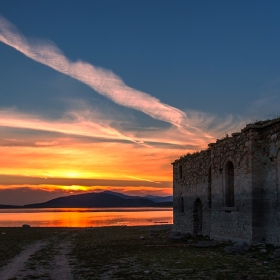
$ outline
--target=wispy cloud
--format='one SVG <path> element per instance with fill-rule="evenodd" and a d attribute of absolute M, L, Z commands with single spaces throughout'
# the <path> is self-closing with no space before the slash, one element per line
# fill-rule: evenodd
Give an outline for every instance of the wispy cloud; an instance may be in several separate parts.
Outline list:
<path fill-rule="evenodd" d="M 62 52 L 53 44 L 49 42 L 39 41 L 35 42 L 28 40 L 18 32 L 14 25 L 2 17 L 0 17 L 0 41 L 14 48 L 28 57 L 36 61 L 46 65 L 60 72 L 70 76 L 86 84 L 91 87 L 100 94 L 107 97 L 117 104 L 137 110 L 149 115 L 154 118 L 163 121 L 176 125 L 183 126 L 189 125 L 186 122 L 186 117 L 185 113 L 178 109 L 161 102 L 156 98 L 148 94 L 132 88 L 126 85 L 121 78 L 114 74 L 112 71 L 97 67 L 83 61 L 72 62 L 64 56 Z"/>
<path fill-rule="evenodd" d="M 237 123 L 229 116 L 226 120 L 220 121 L 214 129 L 213 124 L 218 121 L 214 116 L 192 111 L 183 111 L 163 103 L 156 98 L 148 94 L 132 88 L 126 85 L 121 78 L 109 70 L 94 66 L 88 63 L 80 61 L 74 62 L 70 61 L 54 44 L 48 41 L 30 40 L 21 35 L 14 25 L 4 18 L 0 16 L 0 41 L 14 48 L 28 57 L 82 82 L 94 89 L 95 91 L 120 105 L 140 111 L 158 120 L 172 124 L 177 128 L 186 139 L 193 139 L 189 142 L 196 142 L 198 146 L 205 147 L 207 143 L 213 141 L 218 133 L 232 131 L 240 121 Z M 78 133 L 82 135 L 87 135 L 89 131 L 93 131 L 95 124 L 90 124 L 84 121 L 79 132 L 75 129 L 74 133 Z M 120 135 L 119 131 L 104 127 L 102 128 L 97 128 L 114 138 L 127 138 L 123 135 Z M 72 128 L 65 124 L 64 127 L 65 133 L 72 133 Z M 28 127 L 29 124 L 23 119 L 19 124 Z M 48 127 L 46 124 L 38 122 L 38 127 Z M 129 137 L 125 140 L 132 141 L 136 141 Z M 10 127 L 16 124 L 10 123 Z"/>
<path fill-rule="evenodd" d="M 171 181 L 160 181 L 158 182 L 141 178 L 130 176 L 123 176 L 126 178 L 122 179 L 96 179 L 74 178 L 53 178 L 55 177 L 42 178 L 29 176 L 11 175 L 1 175 L 0 173 L 1 185 L 5 186 L 14 185 L 26 185 L 33 186 L 31 185 L 54 186 L 73 186 L 96 187 L 104 187 L 108 186 L 115 187 L 123 187 L 127 186 L 134 187 L 152 187 L 161 188 L 165 186 L 171 187 Z"/>
<path fill-rule="evenodd" d="M 79 139 L 69 139 L 67 142 L 62 139 L 55 140 L 59 144 L 52 146 L 48 145 L 36 146 L 13 146 L 12 142 L 10 146 L 0 146 L 0 152 L 1 156 L 0 169 L 0 174 L 12 175 L 16 174 L 27 175 L 26 180 L 31 176 L 38 178 L 43 181 L 47 178 L 75 178 L 79 179 L 88 178 L 97 179 L 128 180 L 129 177 L 138 178 L 144 178 L 149 181 L 161 181 L 170 180 L 172 171 L 170 167 L 170 163 L 186 151 L 181 147 L 170 149 L 158 146 L 145 146 L 132 143 L 118 143 L 110 142 L 90 143 L 78 142 Z M 64 184 L 70 184 L 65 181 Z M 79 182 L 74 183 L 79 185 Z"/>
<path fill-rule="evenodd" d="M 105 123 L 98 123 L 91 120 L 92 116 L 85 116 L 85 112 L 69 112 L 65 113 L 62 119 L 56 120 L 48 120 L 44 119 L 37 115 L 33 114 L 28 114 L 19 112 L 14 109 L 4 109 L 0 111 L 0 126 L 7 127 L 12 127 L 17 128 L 38 130 L 54 132 L 76 135 L 92 137 L 101 137 L 107 139 L 125 140 L 127 141 L 136 142 L 136 140 L 122 134 L 117 130 Z"/>
<path fill-rule="evenodd" d="M 145 125 L 138 120 L 124 116 L 122 112 L 115 113 L 102 109 L 102 112 L 89 107 L 85 102 L 75 100 L 74 105 L 68 100 L 68 110 L 55 119 L 44 116 L 39 113 L 28 113 L 19 111 L 15 108 L 9 109 L 0 109 L 0 132 L 5 136 L 0 139 L 0 152 L 1 156 L 0 167 L 1 189 L 24 187 L 26 192 L 32 192 L 33 186 L 37 191 L 45 185 L 44 192 L 48 193 L 52 190 L 59 192 L 81 190 L 83 186 L 87 191 L 110 189 L 132 194 L 148 192 L 158 194 L 171 192 L 171 182 L 172 172 L 170 163 L 184 153 L 205 149 L 208 143 L 214 141 L 225 133 L 237 131 L 244 126 L 242 120 L 232 116 L 221 118 L 211 114 L 188 110 L 183 111 L 163 103 L 154 97 L 148 94 L 129 87 L 116 75 L 110 71 L 80 61 L 76 62 L 71 62 L 63 55 L 59 49 L 49 42 L 37 42 L 28 40 L 17 31 L 15 27 L 4 18 L 0 17 L 0 41 L 14 48 L 34 60 L 72 77 L 86 84 L 102 95 L 120 105 L 140 111 L 160 121 L 153 121 L 153 126 Z"/>
<path fill-rule="evenodd" d="M 195 151 L 206 148 L 208 143 L 212 142 L 228 133 L 239 131 L 244 126 L 246 122 L 240 118 L 235 118 L 230 115 L 222 119 L 214 115 L 204 113 L 195 111 L 187 111 L 188 118 L 190 123 L 200 128 L 213 137 L 201 137 L 201 134 L 183 131 L 178 126 L 137 126 L 134 119 L 124 118 L 121 113 L 101 112 L 97 110 L 93 110 L 81 102 L 78 108 L 63 113 L 60 119 L 47 119 L 46 117 L 35 114 L 20 112 L 15 109 L 4 109 L 0 110 L 0 125 L 1 129 L 6 136 L 0 140 L 2 146 L 51 146 L 68 145 L 71 143 L 103 143 L 107 142 L 124 143 L 133 143 L 147 147 L 152 147 L 185 150 L 183 153 Z M 14 132 L 18 129 L 22 131 L 30 129 L 38 132 L 35 140 L 35 135 L 21 132 L 21 135 L 19 139 L 20 132 Z M 4 130 L 6 128 L 14 128 L 13 132 Z M 77 137 L 82 137 L 78 141 Z M 54 133 L 58 134 L 55 137 Z"/>

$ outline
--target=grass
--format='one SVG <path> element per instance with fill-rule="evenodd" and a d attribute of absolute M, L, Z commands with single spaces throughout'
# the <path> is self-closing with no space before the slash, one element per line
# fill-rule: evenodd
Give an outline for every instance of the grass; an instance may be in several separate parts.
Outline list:
<path fill-rule="evenodd" d="M 40 239 L 47 240 L 47 245 L 29 259 L 27 265 L 35 270 L 37 266 L 47 266 L 52 257 L 57 253 L 57 249 L 62 242 L 68 242 L 70 245 L 67 256 L 71 266 L 74 279 L 151 279 L 215 279 L 219 280 L 226 279 L 280 279 L 280 260 L 271 261 L 269 256 L 274 249 L 272 246 L 266 246 L 267 253 L 260 253 L 258 247 L 253 247 L 248 252 L 238 255 L 227 255 L 223 249 L 226 244 L 213 248 L 197 248 L 191 243 L 179 241 L 173 241 L 167 238 L 170 231 L 170 226 L 120 227 L 86 228 L 73 229 L 69 228 L 32 228 L 28 229 L 16 228 L 2 228 L 2 232 L 0 246 L 0 265 L 2 266 L 28 244 Z M 152 229 L 159 235 L 155 238 L 149 237 L 149 233 Z M 7 254 L 2 255 L 2 252 L 10 252 Z"/>
<path fill-rule="evenodd" d="M 26 228 L 5 228 L 1 227 L 0 230 L 0 267 L 4 266 L 8 261 L 10 259 L 19 253 L 23 248 L 32 243 L 39 240 L 48 239 L 50 233 L 48 230 L 46 232 L 39 228 L 34 228 L 30 229 Z"/>

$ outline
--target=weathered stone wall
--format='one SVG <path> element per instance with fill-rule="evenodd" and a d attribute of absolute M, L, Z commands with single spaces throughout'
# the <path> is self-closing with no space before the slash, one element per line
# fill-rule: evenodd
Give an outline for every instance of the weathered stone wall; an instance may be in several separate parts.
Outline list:
<path fill-rule="evenodd" d="M 202 234 L 209 235 L 210 233 L 210 212 L 209 212 L 207 188 L 208 184 L 208 175 L 210 164 L 210 155 L 208 150 L 195 155 L 191 155 L 176 161 L 173 166 L 174 170 L 173 175 L 174 176 L 173 180 L 174 184 L 173 195 L 174 199 L 173 203 L 174 207 L 174 227 L 177 231 L 186 232 L 193 232 L 193 216 L 194 204 L 197 198 L 200 199 L 202 206 Z M 180 211 L 180 200 L 182 196 L 184 199 L 184 212 Z M 182 168 L 182 176 L 180 179 L 180 165 Z"/>
<path fill-rule="evenodd" d="M 213 203 L 211 219 L 211 232 L 210 236 L 215 239 L 236 240 L 242 239 L 250 242 L 252 234 L 252 226 L 251 222 L 252 218 L 251 187 L 251 174 L 250 141 L 247 133 L 242 134 L 238 133 L 231 137 L 217 142 L 211 149 L 211 161 L 213 184 L 212 197 Z M 227 174 L 227 165 L 229 161 L 232 162 L 234 169 L 234 207 L 227 207 L 226 202 L 226 190 L 227 184 L 226 180 Z"/>
<path fill-rule="evenodd" d="M 255 129 L 258 133 L 259 137 L 256 141 L 258 146 L 258 157 L 255 161 L 255 164 L 259 163 L 259 173 L 262 177 L 259 176 L 260 194 L 262 201 L 262 215 L 259 213 L 255 214 L 257 220 L 262 220 L 263 230 L 263 237 L 268 243 L 278 245 L 280 244 L 280 219 L 279 196 L 279 183 L 280 157 L 279 153 L 280 147 L 280 120 L 275 120 Z M 258 174 L 254 174 L 254 176 Z"/>
<path fill-rule="evenodd" d="M 275 120 L 248 125 L 239 133 L 235 133 L 231 136 L 208 145 L 208 149 L 199 153 L 182 157 L 173 163 L 174 221 L 174 230 L 184 232 L 193 232 L 197 219 L 195 202 L 199 197 L 202 207 L 202 228 L 201 233 L 209 235 L 215 239 L 245 240 L 250 243 L 260 242 L 265 240 L 269 243 L 280 245 L 280 141 L 280 118 Z M 230 184 L 233 184 L 234 194 L 234 205 L 229 205 L 228 198 Z M 234 172 L 233 181 L 230 179 L 229 162 L 232 163 Z M 182 196 L 184 201 L 184 212 L 182 212 Z"/>

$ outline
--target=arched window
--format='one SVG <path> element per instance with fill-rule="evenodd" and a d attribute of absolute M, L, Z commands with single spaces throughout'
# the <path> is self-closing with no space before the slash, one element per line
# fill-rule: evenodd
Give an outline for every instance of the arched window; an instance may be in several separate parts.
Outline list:
<path fill-rule="evenodd" d="M 277 190 L 278 208 L 280 205 L 280 152 L 279 150 L 277 157 Z"/>
<path fill-rule="evenodd" d="M 211 207 L 211 201 L 212 203 L 211 199 L 211 195 L 212 181 L 211 172 L 211 168 L 210 166 L 208 173 L 208 205 L 210 209 Z"/>
<path fill-rule="evenodd" d="M 234 207 L 234 167 L 232 162 L 230 161 L 229 161 L 226 166 L 226 183 L 225 181 L 226 188 L 225 192 L 226 196 L 226 207 Z"/>
<path fill-rule="evenodd" d="M 179 207 L 179 209 L 180 213 L 184 213 L 184 199 L 182 195 L 180 198 Z"/>
<path fill-rule="evenodd" d="M 183 177 L 183 172 L 181 164 L 179 167 L 179 178 L 182 179 Z"/>
<path fill-rule="evenodd" d="M 198 234 L 202 232 L 202 204 L 200 199 L 198 198 L 197 198 L 194 203 L 193 216 L 193 232 L 194 234 Z"/>

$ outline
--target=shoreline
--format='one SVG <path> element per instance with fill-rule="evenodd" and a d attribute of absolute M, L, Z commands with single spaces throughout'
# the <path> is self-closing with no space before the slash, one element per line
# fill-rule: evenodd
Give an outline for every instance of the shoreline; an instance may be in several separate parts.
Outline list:
<path fill-rule="evenodd" d="M 24 224 L 28 224 L 32 227 L 89 227 L 112 226 L 135 226 L 161 224 L 173 224 L 173 213 L 172 208 L 152 208 L 148 207 L 142 208 L 95 208 L 85 209 L 78 208 L 44 209 L 16 209 L 0 210 L 0 227 L 20 227 Z"/>
<path fill-rule="evenodd" d="M 96 226 L 80 227 L 60 226 L 52 226 L 48 227 L 40 226 L 32 226 L 28 227 L 18 226 L 0 226 L 1 229 L 21 229 L 25 230 L 36 229 L 73 229 L 77 230 L 82 229 L 88 229 L 111 228 L 127 228 L 125 227 L 132 228 L 142 228 L 144 229 L 150 227 L 158 227 L 156 228 L 163 227 L 168 227 L 172 228 L 173 226 L 173 224 L 161 223 L 154 223 L 156 224 L 146 225 L 114 225 Z M 0 234 L 1 236 L 1 232 Z"/>

